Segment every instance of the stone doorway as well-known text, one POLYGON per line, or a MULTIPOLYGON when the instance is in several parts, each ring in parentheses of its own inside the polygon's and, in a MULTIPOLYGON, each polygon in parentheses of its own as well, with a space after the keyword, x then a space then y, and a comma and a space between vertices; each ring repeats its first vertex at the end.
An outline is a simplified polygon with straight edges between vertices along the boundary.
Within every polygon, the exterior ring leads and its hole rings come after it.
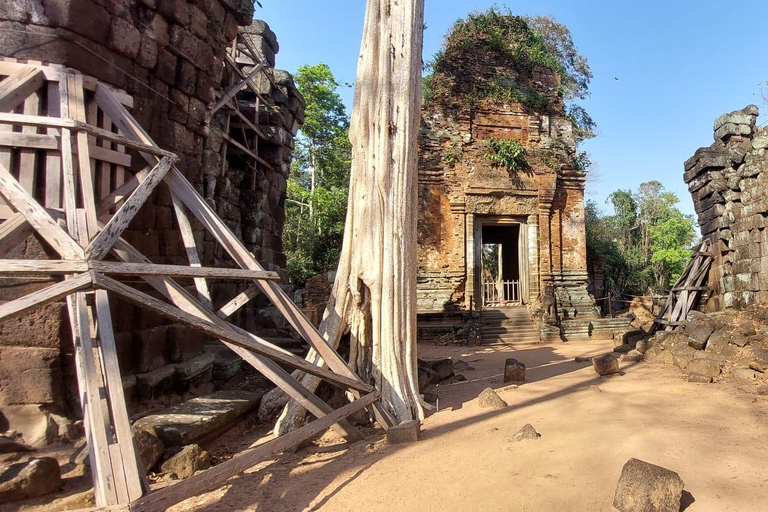
POLYGON ((477 252, 475 275, 479 277, 481 307, 496 307, 517 306, 526 303, 528 298, 528 274, 526 234, 527 230, 522 222, 512 219, 489 218, 481 220, 478 227, 480 232, 476 239, 476 254, 477 252))

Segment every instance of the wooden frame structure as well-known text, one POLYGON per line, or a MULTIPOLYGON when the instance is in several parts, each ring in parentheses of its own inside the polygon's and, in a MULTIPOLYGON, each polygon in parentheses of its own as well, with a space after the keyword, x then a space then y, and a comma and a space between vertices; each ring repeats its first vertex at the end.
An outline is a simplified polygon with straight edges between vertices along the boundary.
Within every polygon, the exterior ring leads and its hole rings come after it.
POLYGON ((0 128, 0 230, 0 258, 4 258, 32 233, 46 242, 61 258, 57 260, 0 259, 0 275, 17 278, 49 276, 55 283, 0 306, 0 322, 53 301, 66 298, 75 348, 76 367, 97 507, 127 510, 159 510, 216 486, 264 458, 299 443, 331 426, 347 439, 356 437, 354 429, 344 418, 368 407, 386 429, 394 422, 380 402, 378 392, 355 375, 279 286, 277 273, 265 271, 180 172, 174 154, 158 147, 127 111, 132 98, 71 69, 32 62, 5 61, 0 66, 0 128), (115 296, 217 338, 318 418, 295 432, 249 449, 232 459, 180 483, 151 493, 137 461, 121 383, 110 309, 110 298, 115 296), (160 187, 169 187, 176 219, 190 265, 155 265, 121 236, 153 191, 160 187), (324 367, 315 365, 229 322, 227 318, 253 298, 257 289, 270 299, 299 334, 324 358, 324 367), (336 410, 305 389, 284 367, 302 370, 348 391, 356 400, 336 410), (194 217, 240 268, 203 268, 191 225, 194 217), (254 282, 251 287, 217 308, 212 304, 208 286, 209 279, 240 279, 254 282), (141 289, 119 280, 123 276, 138 276, 146 285, 141 289), (184 287, 177 279, 187 279, 195 284, 184 287))
POLYGON ((672 331, 678 326, 684 323, 687 316, 691 309, 695 307, 700 299, 703 292, 711 288, 705 285, 710 268, 713 261, 713 252, 709 238, 704 240, 700 248, 695 254, 671 290, 666 302, 655 319, 650 334, 652 334, 662 327, 667 331, 672 331))

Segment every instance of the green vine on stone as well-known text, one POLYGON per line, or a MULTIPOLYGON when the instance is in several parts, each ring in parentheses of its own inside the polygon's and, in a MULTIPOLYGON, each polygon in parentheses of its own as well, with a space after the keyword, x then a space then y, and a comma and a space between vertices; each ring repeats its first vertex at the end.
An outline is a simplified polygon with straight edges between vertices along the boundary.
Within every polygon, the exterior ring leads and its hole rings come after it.
POLYGON ((497 165, 502 165, 506 167, 508 171, 515 172, 519 169, 528 166, 525 149, 520 142, 510 139, 497 139, 492 137, 488 139, 489 151, 485 153, 484 157, 497 165))

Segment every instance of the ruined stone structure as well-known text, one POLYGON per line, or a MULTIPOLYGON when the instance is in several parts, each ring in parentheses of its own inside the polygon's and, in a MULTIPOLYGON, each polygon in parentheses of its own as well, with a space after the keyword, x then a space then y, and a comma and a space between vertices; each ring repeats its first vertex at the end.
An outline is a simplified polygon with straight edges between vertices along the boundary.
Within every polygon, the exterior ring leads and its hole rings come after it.
MULTIPOLYGON (((260 53, 268 72, 257 78, 257 92, 242 93, 235 98, 238 108, 258 121, 262 134, 245 130, 227 107, 211 116, 212 107, 236 78, 233 64, 250 71, 254 62, 227 62, 227 52, 240 27, 251 23, 253 4, 250 0, 60 0, 23 0, 0 4, 0 56, 67 66, 127 92, 133 97, 132 114, 158 145, 179 155, 178 167, 267 269, 281 271, 285 262, 281 239, 286 180, 290 167, 294 136, 303 117, 303 102, 288 73, 272 70, 278 48, 276 37, 262 21, 244 29, 249 42, 260 53)), ((63 417, 79 414, 66 305, 60 301, 0 326, 0 422, 30 433, 26 440, 34 443, 62 434, 63 417)), ((239 368, 239 360, 221 360, 209 349, 210 339, 139 308, 115 300, 113 311, 120 365, 128 398, 143 398, 182 390, 230 375, 239 368)), ((124 238, 157 263, 187 264, 187 256, 173 217, 170 193, 161 186, 126 230, 124 238)), ((199 243, 203 265, 227 266, 233 265, 210 239, 199 243)), ((45 258, 47 247, 32 236, 7 257, 45 258)), ((34 285, 8 280, 0 284, 0 301, 12 300, 34 289, 34 285)), ((232 296, 235 284, 211 289, 213 299, 232 296)), ((237 313, 245 328, 245 318, 256 319, 253 308, 237 313)), ((135 170, 142 164, 135 161, 120 163, 135 170)), ((204 236, 200 225, 192 225, 195 235, 204 236)), ((111 178, 116 184, 122 178, 120 170, 111 178)))
POLYGON ((748 306, 768 304, 768 231, 765 226, 768 212, 768 128, 755 126, 759 111, 756 106, 750 105, 744 109, 720 116, 714 123, 714 143, 708 147, 699 148, 685 164, 684 178, 692 195, 702 235, 710 239, 715 249, 715 260, 710 271, 708 285, 712 288, 707 305, 709 310, 718 311, 724 308, 744 308, 748 306))
POLYGON ((543 336, 551 338, 589 336, 592 329, 591 320, 599 317, 595 303, 587 292, 587 272, 584 221, 584 172, 575 168, 576 143, 571 121, 565 116, 558 74, 541 66, 526 70, 498 53, 448 39, 444 56, 440 59, 430 85, 430 95, 423 108, 419 177, 419 250, 418 307, 425 321, 436 312, 457 311, 486 307, 492 292, 497 294, 495 302, 529 305, 538 311, 542 296, 554 290, 556 301, 554 310, 544 311, 543 336), (491 140, 518 141, 525 150, 525 161, 514 170, 490 161, 491 140), (482 271, 483 244, 498 244, 501 255, 498 281, 506 282, 501 291, 482 271))

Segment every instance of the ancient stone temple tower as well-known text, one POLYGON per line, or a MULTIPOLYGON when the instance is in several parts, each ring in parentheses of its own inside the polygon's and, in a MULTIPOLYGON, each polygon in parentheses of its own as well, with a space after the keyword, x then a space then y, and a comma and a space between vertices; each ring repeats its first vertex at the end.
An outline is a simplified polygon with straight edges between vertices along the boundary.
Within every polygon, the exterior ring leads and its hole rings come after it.
MULTIPOLYGON (((420 146, 419 195, 420 200, 418 302, 421 313, 528 304, 542 322, 544 337, 590 336, 591 320, 599 316, 593 300, 588 296, 584 214, 585 173, 577 167, 573 124, 565 114, 559 76, 555 70, 526 58, 513 48, 496 48, 490 38, 457 28, 447 39, 444 53, 437 58, 433 76, 429 79, 423 112, 420 146)), ((528 27, 519 24, 522 38, 528 27)))

